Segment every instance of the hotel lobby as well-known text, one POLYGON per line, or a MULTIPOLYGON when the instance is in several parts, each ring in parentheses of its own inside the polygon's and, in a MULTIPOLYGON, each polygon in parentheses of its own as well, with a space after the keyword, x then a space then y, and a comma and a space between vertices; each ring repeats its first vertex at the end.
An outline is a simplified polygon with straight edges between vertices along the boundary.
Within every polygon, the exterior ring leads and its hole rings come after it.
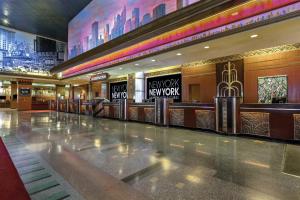
POLYGON ((5 181, 0 190, 0 200, 23 199, 46 200, 75 199, 140 200, 144 199, 165 200, 219 199, 256 200, 300 199, 300 13, 300 2, 296 0, 215 0, 159 0, 155 1, 139 0, 87 0, 68 3, 57 0, 52 2, 27 0, 23 1, 2 0, 0 4, 3 8, 0 27, 0 178, 5 181))

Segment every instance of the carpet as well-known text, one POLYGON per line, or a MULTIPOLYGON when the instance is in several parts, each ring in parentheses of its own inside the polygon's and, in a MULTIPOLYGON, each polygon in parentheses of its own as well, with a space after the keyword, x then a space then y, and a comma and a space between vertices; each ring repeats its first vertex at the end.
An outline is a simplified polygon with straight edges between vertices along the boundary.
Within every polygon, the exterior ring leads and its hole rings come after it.
POLYGON ((30 200, 30 198, 16 169, 3 142, 0 136, 0 199, 3 200, 30 200))

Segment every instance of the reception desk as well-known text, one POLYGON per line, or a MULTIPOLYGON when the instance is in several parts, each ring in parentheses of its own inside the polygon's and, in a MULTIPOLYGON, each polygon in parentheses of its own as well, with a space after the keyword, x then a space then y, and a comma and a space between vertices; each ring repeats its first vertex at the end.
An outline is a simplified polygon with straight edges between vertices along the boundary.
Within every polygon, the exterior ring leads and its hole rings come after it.
POLYGON ((43 102, 39 101, 33 101, 32 104, 32 110, 48 110, 49 108, 49 103, 47 101, 43 102))
MULTIPOLYGON (((236 135, 248 135, 290 141, 300 141, 300 104, 239 104, 238 112, 236 121, 238 129, 236 135)), ((169 103, 166 109, 166 115, 167 123, 164 125, 187 128, 216 131, 216 108, 215 104, 187 103, 169 103)), ((136 122, 158 124, 156 120, 157 115, 156 104, 154 103, 134 103, 126 101, 125 105, 120 102, 108 102, 103 103, 100 111, 98 117, 101 117, 113 119, 119 119, 136 122)), ((83 102, 80 106, 86 106, 87 110, 83 108, 79 114, 88 114, 95 113, 95 110, 91 111, 92 108, 96 108, 96 105, 91 106, 88 102, 83 102)), ((69 112, 78 113, 78 101, 69 101, 69 112)), ((60 111, 65 112, 62 107, 60 111)), ((55 104, 52 104, 52 110, 55 104)))
POLYGON ((154 123, 155 119, 154 103, 130 103, 128 113, 129 111, 128 117, 130 121, 135 121, 149 123, 154 123))
POLYGON ((178 126, 190 128, 198 128, 211 130, 215 130, 215 111, 214 104, 181 103, 174 103, 169 106, 169 124, 173 126, 178 126))
MULTIPOLYGON (((177 126, 191 128, 198 128, 211 130, 215 130, 215 117, 214 104, 203 104, 177 103, 173 103, 169 105, 168 111, 169 115, 168 117, 169 119, 169 125, 173 126, 177 126)), ((155 103, 128 103, 128 121, 132 121, 150 123, 155 123, 155 103)), ((120 103, 104 103, 103 117, 118 119, 120 116, 120 103)))
POLYGON ((241 127, 240 134, 255 135, 278 139, 287 140, 300 140, 300 104, 242 104, 240 108, 240 121, 241 127))
POLYGON ((0 108, 10 108, 10 101, 6 100, 2 100, 1 102, 0 100, 0 108))
POLYGON ((118 119, 120 118, 120 103, 115 103, 111 102, 113 103, 103 103, 103 109, 101 117, 102 116, 107 118, 118 119))

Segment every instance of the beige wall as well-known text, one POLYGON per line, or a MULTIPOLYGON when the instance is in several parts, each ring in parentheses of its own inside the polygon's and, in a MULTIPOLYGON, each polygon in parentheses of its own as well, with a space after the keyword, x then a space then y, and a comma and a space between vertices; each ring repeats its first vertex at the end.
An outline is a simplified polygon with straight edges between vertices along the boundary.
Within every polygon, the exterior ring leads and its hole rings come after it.
POLYGON ((212 103, 214 102, 214 98, 216 95, 216 69, 215 64, 207 64, 209 65, 204 65, 187 67, 183 67, 182 70, 182 87, 183 93, 182 98, 183 102, 185 102, 189 101, 189 89, 191 84, 198 84, 200 89, 199 94, 200 92, 200 103, 212 103))

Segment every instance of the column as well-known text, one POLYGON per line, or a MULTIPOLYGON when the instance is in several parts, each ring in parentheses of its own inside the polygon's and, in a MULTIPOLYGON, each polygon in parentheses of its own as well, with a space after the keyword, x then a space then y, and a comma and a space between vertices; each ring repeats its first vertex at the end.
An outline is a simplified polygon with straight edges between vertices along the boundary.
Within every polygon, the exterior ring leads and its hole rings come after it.
POLYGON ((143 102, 143 101, 145 98, 145 81, 144 72, 138 72, 136 73, 135 74, 135 102, 139 103, 143 102))
POLYGON ((135 97, 134 98, 135 94, 135 74, 128 74, 127 81, 127 98, 130 99, 134 99, 135 97))
POLYGON ((101 92, 100 97, 102 98, 109 99, 108 94, 108 82, 104 82, 104 80, 101 84, 101 92))
POLYGON ((24 79, 18 79, 17 88, 18 95, 17 98, 17 110, 23 111, 27 110, 31 110, 32 108, 32 80, 24 79))
POLYGON ((92 86, 92 82, 89 82, 88 89, 88 99, 89 101, 93 100, 94 96, 92 86))
POLYGON ((12 109, 16 109, 17 107, 17 83, 16 81, 12 81, 11 84, 11 92, 10 107, 12 109))

